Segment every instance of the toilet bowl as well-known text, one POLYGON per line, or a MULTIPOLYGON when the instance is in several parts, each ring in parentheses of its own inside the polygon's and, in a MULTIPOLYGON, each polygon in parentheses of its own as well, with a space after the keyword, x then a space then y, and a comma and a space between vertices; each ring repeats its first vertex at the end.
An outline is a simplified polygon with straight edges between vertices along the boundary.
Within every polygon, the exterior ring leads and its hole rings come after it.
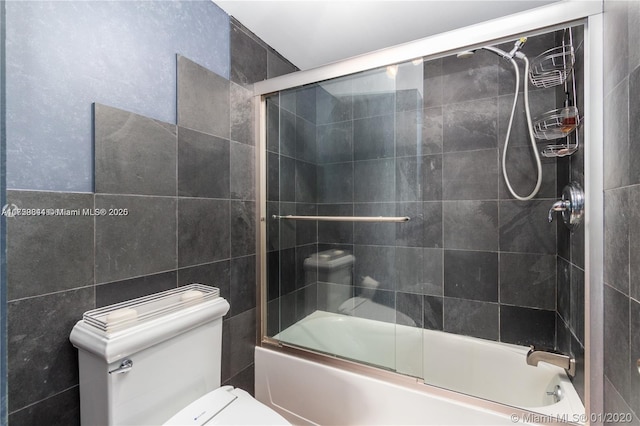
POLYGON ((219 295, 219 289, 199 284, 192 284, 179 288, 86 312, 74 327, 70 336, 71 343, 78 349, 81 421, 82 425, 148 425, 152 424, 187 425, 218 424, 283 425, 288 424, 284 418, 240 389, 221 385, 222 318, 229 310, 229 303, 219 295))

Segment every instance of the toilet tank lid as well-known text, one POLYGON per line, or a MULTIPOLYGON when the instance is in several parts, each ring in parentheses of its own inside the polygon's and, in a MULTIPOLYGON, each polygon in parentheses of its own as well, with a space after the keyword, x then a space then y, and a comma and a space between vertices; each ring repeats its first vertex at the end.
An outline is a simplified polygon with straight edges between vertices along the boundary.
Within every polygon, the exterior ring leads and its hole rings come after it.
POLYGON ((140 323, 161 317, 177 311, 191 307, 216 298, 220 297, 220 289, 201 284, 196 283, 165 291, 115 304, 85 312, 82 319, 85 323, 106 334, 122 330, 140 323))

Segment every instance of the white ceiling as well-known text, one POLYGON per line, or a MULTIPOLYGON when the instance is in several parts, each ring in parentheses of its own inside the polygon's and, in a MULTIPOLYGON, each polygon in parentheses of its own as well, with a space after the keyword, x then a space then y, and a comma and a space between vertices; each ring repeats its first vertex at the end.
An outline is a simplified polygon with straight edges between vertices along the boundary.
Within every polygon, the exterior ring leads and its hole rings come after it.
POLYGON ((545 5, 560 0, 412 0, 353 0, 331 1, 307 0, 214 0, 217 4, 298 67, 304 70, 387 47, 545 5))

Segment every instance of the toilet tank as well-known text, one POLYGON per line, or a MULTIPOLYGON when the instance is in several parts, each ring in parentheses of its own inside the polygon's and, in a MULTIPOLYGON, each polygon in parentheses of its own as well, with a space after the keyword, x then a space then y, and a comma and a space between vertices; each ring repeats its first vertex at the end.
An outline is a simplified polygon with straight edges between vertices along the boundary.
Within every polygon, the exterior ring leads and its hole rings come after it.
POLYGON ((80 384, 81 418, 82 425, 140 425, 161 424, 195 399, 220 386, 222 334, 222 318, 228 311, 229 305, 225 299, 220 297, 218 289, 198 284, 191 285, 87 312, 71 331, 70 340, 78 350, 80 384))

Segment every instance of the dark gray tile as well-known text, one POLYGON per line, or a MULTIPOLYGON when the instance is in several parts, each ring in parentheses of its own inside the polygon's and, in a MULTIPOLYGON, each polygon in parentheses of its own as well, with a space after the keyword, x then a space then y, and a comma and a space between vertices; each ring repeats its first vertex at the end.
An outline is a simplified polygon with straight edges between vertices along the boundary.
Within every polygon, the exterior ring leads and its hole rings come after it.
POLYGON ((384 116, 370 117, 362 119, 353 120, 353 153, 355 161, 394 157, 395 153, 395 124, 394 115, 382 115, 384 116))
POLYGON ((354 163, 354 202, 383 202, 395 200, 395 185, 394 181, 395 171, 395 159, 381 159, 377 160, 358 161, 354 163))
POLYGON ((192 129, 227 139, 230 137, 230 81, 224 78, 178 54, 177 79, 177 122, 179 126, 192 129))
POLYGON ((353 121, 345 121, 345 122, 331 123, 317 126, 317 149, 318 153, 317 160, 319 164, 353 161, 353 121))
POLYGON ((571 265, 565 260, 561 258, 557 258, 557 283, 556 306, 558 314, 562 317, 564 321, 568 324, 571 317, 571 265))
POLYGON ((438 107, 443 104, 443 73, 442 58, 437 58, 439 59, 428 60, 424 62, 423 69, 423 76, 424 80, 423 87, 424 92, 423 97, 424 106, 425 108, 437 106, 438 107))
POLYGON ((489 98, 443 106, 443 152, 468 151, 498 147, 497 133, 498 116, 497 98, 489 98))
MULTIPOLYGON (((629 258, 630 244, 630 238, 633 237, 634 244, 631 246, 635 252, 637 230, 630 227, 630 217, 629 188, 618 189, 605 191, 604 198, 604 281, 608 284, 624 293, 629 295, 629 270, 631 263, 629 258)), ((636 191, 634 190, 634 201, 636 191)), ((631 267, 635 271, 635 267, 631 267)))
POLYGON ((604 3, 603 25, 604 39, 609 47, 603 53, 604 77, 604 94, 608 93, 625 78, 628 73, 629 53, 628 9, 628 5, 634 2, 620 1, 608 1, 604 3))
MULTIPOLYGON (((390 223, 376 223, 354 222, 354 232, 353 243, 363 245, 394 245, 396 240, 396 224, 390 223)), ((358 203, 354 205, 353 215, 358 216, 372 217, 381 216, 396 216, 396 206, 392 203, 358 203)))
POLYGON ((350 78, 342 78, 321 83, 317 88, 316 94, 317 104, 316 112, 318 125, 323 124, 348 121, 352 119, 352 101, 351 90, 352 82, 350 78), (340 93, 338 96, 331 93, 340 93))
POLYGON ((284 109, 280 110, 279 150, 280 154, 295 158, 296 156, 296 115, 284 109))
POLYGON ((629 163, 630 154, 629 133, 629 88, 628 79, 625 78, 620 84, 616 86, 610 94, 605 96, 604 103, 604 140, 608 141, 607 148, 604 153, 604 189, 610 189, 625 186, 630 183, 629 174, 630 176, 629 163))
POLYGON ((274 268, 278 273, 277 279, 279 280, 279 285, 280 295, 286 295, 294 292, 297 286, 296 283, 296 272, 297 268, 296 263, 296 248, 289 248, 280 251, 277 257, 278 265, 274 268))
MULTIPOLYGON (((223 320, 222 339, 221 369, 221 383, 227 382, 231 376, 231 339, 230 324, 228 318, 223 320)), ((277 300, 273 302, 277 307, 277 300)), ((275 334, 280 330, 276 329, 275 334)))
MULTIPOLYGON (((296 245, 298 246, 317 242, 317 231, 318 221, 297 221, 296 226, 296 245)), ((313 204, 308 204, 296 203, 296 215, 307 216, 317 216, 317 205, 313 204)))
POLYGON ((498 71, 497 66, 499 59, 494 53, 483 50, 478 50, 470 58, 462 59, 453 55, 443 58, 443 85, 446 89, 443 93, 443 103, 447 104, 474 99, 478 99, 496 96, 498 93, 498 71))
MULTIPOLYGON (((94 233, 93 218, 87 214, 75 216, 18 216, 5 218, 7 229, 7 294, 8 300, 32 296, 89 285, 93 283, 93 245, 94 233)), ((22 209, 34 209, 43 208, 76 210, 93 209, 93 194, 57 193, 29 191, 7 191, 7 203, 22 209)))
POLYGON ((396 247, 368 246, 358 246, 354 246, 354 255, 356 260, 354 267, 354 277, 355 283, 359 285, 364 277, 370 277, 379 283, 378 289, 385 290, 391 290, 395 289, 396 285, 395 255, 396 247))
POLYGON ((234 376, 227 382, 225 383, 234 387, 244 390, 252 396, 256 395, 254 386, 255 382, 255 368, 253 363, 244 369, 240 372, 234 376))
MULTIPOLYGON (((527 122, 524 99, 524 95, 521 91, 517 101, 509 138, 509 150, 513 147, 529 147, 530 152, 531 141, 527 122)), ((548 111, 553 110, 557 108, 556 102, 555 88, 548 88, 548 89, 529 91, 529 103, 532 121, 535 123, 537 117, 548 111)), ((498 97, 498 146, 502 149, 505 143, 513 106, 513 88, 511 85, 510 90, 511 94, 498 97)), ((536 141, 542 145, 546 142, 542 140, 536 141)), ((554 143, 558 141, 548 141, 554 143)), ((561 100, 564 101, 564 95, 561 100)))
POLYGON ((425 268, 424 249, 420 248, 406 248, 398 247, 396 250, 395 266, 396 274, 396 289, 399 291, 424 294, 424 286, 424 272, 425 268))
POLYGON ((443 155, 443 200, 497 199, 498 194, 498 176, 499 172, 498 153, 496 149, 487 149, 478 151, 447 153, 443 155))
MULTIPOLYGON (((640 5, 636 2, 632 2, 628 4, 628 36, 630 40, 637 40, 640 35, 640 5)), ((629 43, 629 70, 630 72, 640 66, 640 53, 634 43, 629 43)))
POLYGON ((396 149, 395 154, 397 157, 410 156, 414 156, 425 153, 425 147, 423 147, 423 134, 424 130, 423 119, 423 112, 420 108, 419 110, 413 110, 398 112, 395 117, 395 133, 396 149))
POLYGON ((189 129, 178 127, 178 195, 192 197, 223 198, 229 198, 230 190, 230 141, 189 129))
POLYGON ((81 319, 84 312, 94 308, 94 291, 92 287, 66 291, 44 296, 19 300, 7 304, 7 362, 10 367, 8 373, 8 393, 11 397, 8 402, 8 411, 12 412, 68 389, 78 384, 77 350, 69 342, 69 334, 76 322, 81 319))
MULTIPOLYGON (((507 175, 511 186, 517 195, 524 197, 528 197, 536 187, 538 176, 537 166, 530 147, 509 147, 507 158, 507 175)), ((556 162, 555 158, 549 158, 541 157, 542 175, 542 180, 540 188, 534 198, 538 199, 543 198, 556 198, 556 162)), ((499 195, 500 199, 515 199, 509 191, 503 174, 501 169, 500 178, 500 188, 499 195)), ((500 160, 502 157, 502 150, 500 153, 500 160)))
POLYGON ((571 332, 568 325, 564 321, 562 317, 556 314, 556 342, 555 349, 560 352, 567 354, 571 352, 571 338, 572 340, 571 332))
POLYGON ((230 84, 230 140, 250 145, 255 145, 254 114, 253 99, 253 92, 237 84, 230 84))
POLYGON ((256 312, 254 308, 228 319, 229 326, 230 368, 230 377, 234 376, 253 363, 256 338, 256 312))
POLYGON ((636 184, 640 183, 640 154, 637 149, 631 149, 631 144, 637 141, 637 137, 640 133, 640 106, 638 102, 633 100, 640 99, 640 67, 637 67, 629 76, 629 142, 630 146, 629 151, 629 182, 632 184, 636 184))
POLYGON ((236 24, 232 22, 230 30, 230 80, 238 84, 247 85, 267 79, 267 50, 241 28, 236 24))
POLYGON ((245 257, 231 259, 230 292, 230 309, 229 316, 233 317, 248 310, 256 307, 256 256, 247 256, 245 257))
POLYGON ((640 374, 637 368, 637 360, 640 359, 640 333, 636 332, 640 329, 640 303, 632 299, 629 299, 630 325, 630 360, 629 367, 630 385, 628 403, 637 414, 640 410, 640 374))
MULTIPOLYGON (((576 373, 572 380, 572 383, 584 405, 585 397, 585 363, 584 346, 576 339, 574 335, 571 335, 571 342, 572 348, 570 352, 575 359, 576 367, 576 373)), ((637 366, 636 371, 637 373, 637 366)))
POLYGON ((443 206, 443 202, 424 202, 423 207, 424 240, 424 247, 439 248, 443 248, 443 219, 442 221, 443 206))
POLYGON ((318 282, 318 304, 317 309, 338 314, 338 308, 346 301, 354 296, 354 287, 337 284, 318 282))
POLYGON ((277 153, 279 153, 279 115, 280 111, 279 100, 279 95, 273 95, 266 98, 266 139, 267 151, 277 153))
POLYGON ((572 265, 571 270, 571 294, 570 325, 575 335, 581 343, 585 344, 585 330, 585 276, 584 271, 572 265))
POLYGON ((571 262, 577 266, 583 269, 585 268, 585 226, 580 226, 571 232, 570 235, 571 262))
POLYGON ((96 103, 94 107, 95 176, 95 193, 159 195, 176 195, 176 126, 148 118, 143 116, 96 103))
POLYGON ((556 226, 547 222, 548 211, 553 201, 542 200, 540 201, 500 201, 499 206, 500 240, 500 250, 504 251, 546 254, 556 254, 556 226))
POLYGON ((433 107, 431 108, 425 108, 423 112, 424 113, 424 117, 422 121, 422 154, 431 154, 442 153, 443 149, 443 114, 442 107, 433 107))
MULTIPOLYGON (((318 242, 327 243, 340 243, 353 244, 353 236, 354 222, 343 222, 321 221, 318 224, 318 242)), ((353 216, 353 204, 325 204, 318 206, 318 214, 321 216, 353 216)))
POLYGON ((279 183, 279 197, 280 201, 293 202, 295 201, 296 178, 296 160, 285 156, 280 156, 279 173, 280 182, 279 183))
POLYGON ((406 222, 396 223, 395 240, 395 245, 403 247, 425 247, 425 234, 424 203, 416 202, 403 202, 401 203, 396 203, 396 216, 401 217, 408 217, 411 219, 406 222))
POLYGON ((493 252, 444 250, 444 296, 463 299, 493 302, 498 302, 498 254, 493 252))
POLYGON ((268 151, 267 156, 267 201, 279 201, 280 197, 280 189, 279 185, 280 177, 280 156, 277 154, 268 151))
MULTIPOLYGON (((280 309, 280 329, 284 330, 292 325, 296 322, 296 293, 290 293, 282 296, 280 300, 281 300, 280 309)), ((295 344, 295 342, 290 342, 295 344)))
POLYGON ((230 301, 230 260, 225 260, 196 266, 178 269, 178 286, 182 286, 194 283, 198 283, 218 288, 220 291, 220 296, 230 301))
POLYGON ((180 198, 178 204, 178 265, 181 267, 207 263, 228 258, 230 254, 230 201, 180 198))
POLYGON ((297 87, 292 89, 287 89, 280 92, 279 99, 279 104, 281 108, 286 110, 295 114, 296 110, 296 99, 297 87))
MULTIPOLYGON (((284 219, 286 220, 279 220, 279 227, 278 225, 279 235, 278 240, 279 244, 278 249, 295 247, 296 243, 296 237, 298 221, 284 219)), ((296 214, 296 203, 279 203, 278 208, 278 214, 283 216, 296 214)))
MULTIPOLYGON (((356 304, 349 312, 355 317, 390 323, 396 323, 396 313, 395 308, 396 300, 396 293, 393 291, 382 290, 378 289, 373 293, 373 297, 370 297, 371 301, 367 301, 360 304, 356 304)), ((355 295, 364 298, 368 298, 369 289, 359 287, 355 287, 355 295)), ((403 323, 409 324, 413 321, 405 315, 403 323)))
POLYGON ((630 335, 629 330, 630 321, 629 300, 625 295, 605 284, 604 289, 604 360, 604 372, 605 374, 622 395, 628 395, 630 383, 629 368, 630 335))
POLYGON ((448 332, 493 340, 498 340, 499 334, 499 309, 498 304, 494 303, 467 300, 445 297, 443 305, 443 330, 448 332))
POLYGON ((604 412, 609 413, 631 413, 632 419, 631 424, 635 426, 640 425, 640 422, 619 392, 612 384, 606 375, 604 377, 604 412))
POLYGON ((22 409, 9 414, 8 420, 11 425, 38 425, 59 426, 80 426, 80 402, 79 387, 75 386, 71 388, 51 397, 22 409))
POLYGON ((266 205, 267 213, 266 219, 267 225, 266 240, 267 248, 266 246, 267 251, 272 251, 280 249, 280 220, 273 218, 274 215, 280 215, 279 208, 279 203, 275 202, 267 202, 267 207, 266 205))
POLYGON ((255 147, 233 142, 230 145, 230 194, 231 198, 245 200, 256 200, 255 174, 255 147))
POLYGON ((442 155, 430 155, 428 156, 398 158, 396 161, 396 199, 399 201, 438 201, 442 199, 442 155))
POLYGON ((144 276, 126 280, 107 283, 96 286, 95 293, 96 307, 102 307, 141 297, 167 290, 176 288, 177 284, 177 274, 175 270, 168 272, 144 276))
POLYGON ((231 244, 230 253, 231 257, 236 257, 248 255, 256 253, 256 206, 254 201, 236 201, 232 200, 230 203, 230 221, 231 227, 230 232, 231 244))
POLYGON ((552 348, 555 343, 555 311, 527 308, 515 306, 500 305, 500 340, 503 342, 527 346, 531 345, 548 348, 552 348))
POLYGON ((299 203, 313 203, 317 202, 317 190, 318 184, 317 171, 317 167, 313 164, 302 161, 296 161, 295 194, 295 201, 299 203))
POLYGON ((336 203, 353 202, 354 186, 354 172, 352 163, 341 163, 321 166, 318 167, 318 202, 323 203, 336 203))
MULTIPOLYGON (((407 111, 415 111, 423 109, 423 99, 421 94, 423 82, 423 80, 417 81, 416 77, 417 73, 410 73, 414 75, 403 76, 401 70, 401 75, 396 77, 396 83, 400 86, 406 85, 408 86, 415 85, 417 88, 410 88, 396 89, 396 112, 407 111)), ((401 69, 406 69, 407 66, 411 67, 415 66, 413 64, 405 63, 400 65, 401 69)))
POLYGON ((424 310, 423 303, 423 296, 419 294, 404 293, 398 292, 396 294, 396 324, 419 327, 423 327, 423 314, 424 310))
POLYGON ((444 247, 450 249, 480 250, 493 251, 498 251, 498 203, 494 201, 444 201, 443 206, 443 221, 444 247))
POLYGON ((316 123, 317 106, 316 105, 316 85, 307 85, 295 90, 296 115, 312 123, 316 123))
POLYGON ((443 331, 443 297, 424 296, 423 303, 423 326, 425 329, 438 330, 443 331))
MULTIPOLYGON (((355 119, 379 116, 382 115, 387 114, 395 108, 395 93, 377 93, 371 92, 367 94, 354 94, 353 99, 353 118, 355 119)), ((357 93, 358 86, 371 84, 373 87, 377 84, 374 82, 365 82, 366 76, 362 82, 357 81, 357 76, 354 85, 354 93, 357 93)), ((367 87, 367 89, 378 90, 378 88, 372 87, 367 87)), ((381 78, 387 79, 385 70, 385 76, 381 78)), ((380 72, 376 70, 375 72, 380 72)))
POLYGON ((267 52, 267 78, 272 78, 298 71, 298 68, 280 55, 276 52, 269 50, 267 52))
POLYGON ((305 161, 312 163, 317 163, 317 152, 316 125, 302 118, 298 117, 296 119, 296 158, 305 161))
POLYGON ((175 269, 177 265, 176 252, 176 199, 163 197, 104 195, 95 195, 95 208, 109 211, 113 209, 126 210, 128 215, 95 216, 95 283, 103 283, 175 269))
POLYGON ((513 305, 551 310, 556 310, 556 255, 541 255, 506 253, 500 253, 500 302, 513 305))

